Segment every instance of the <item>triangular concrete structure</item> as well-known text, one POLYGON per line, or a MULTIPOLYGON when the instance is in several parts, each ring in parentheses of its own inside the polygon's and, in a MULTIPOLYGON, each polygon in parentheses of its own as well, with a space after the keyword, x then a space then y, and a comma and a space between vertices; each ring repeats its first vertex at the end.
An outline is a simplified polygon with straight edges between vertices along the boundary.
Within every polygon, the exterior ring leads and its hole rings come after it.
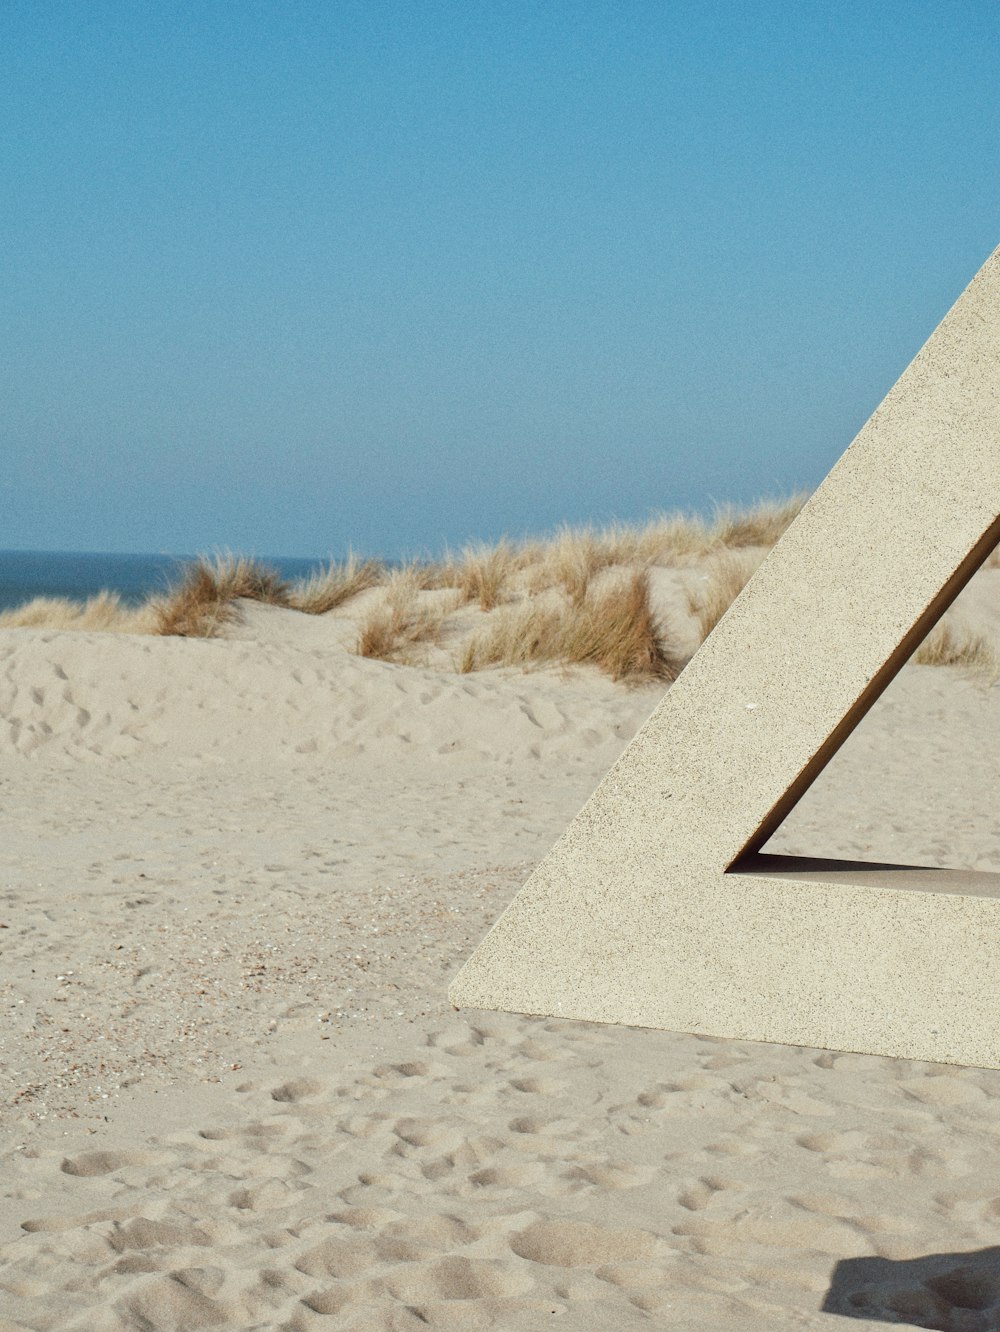
POLYGON ((506 1010, 1000 1068, 1000 875, 793 860, 757 852, 1000 539, 1000 253, 998 249, 976 276, 582 810, 454 980, 449 996, 456 1006, 506 1010))

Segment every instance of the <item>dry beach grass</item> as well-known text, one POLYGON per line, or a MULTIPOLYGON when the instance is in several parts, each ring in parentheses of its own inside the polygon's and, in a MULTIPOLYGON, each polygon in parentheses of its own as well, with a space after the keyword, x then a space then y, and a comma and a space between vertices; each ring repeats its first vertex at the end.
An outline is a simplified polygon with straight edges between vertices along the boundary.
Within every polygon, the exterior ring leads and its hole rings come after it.
POLYGON ((920 665, 943 666, 956 666, 977 674, 996 676, 1000 669, 1000 657, 994 647, 984 635, 956 627, 952 620, 946 617, 938 623, 914 654, 913 661, 920 665))
MULTIPOLYGON (((616 525, 603 529, 561 527, 551 538, 472 546, 438 561, 414 561, 400 570, 353 554, 298 582, 286 582, 264 563, 227 553, 201 557, 183 568, 176 585, 137 608, 125 607, 113 593, 102 593, 83 604, 43 597, 0 615, 0 626, 107 631, 210 638, 234 632, 248 601, 319 617, 338 615, 352 621, 353 646, 360 656, 403 664, 419 662, 466 673, 496 667, 591 664, 622 683, 673 678, 691 650, 708 635, 802 506, 803 495, 785 500, 761 501, 748 509, 720 506, 711 520, 685 515, 660 515, 644 525, 616 525), (650 577, 668 573, 680 582, 681 608, 657 594, 667 579, 651 588, 650 577), (678 619, 687 617, 693 632, 678 632, 678 619)), ((985 671, 994 668, 989 648, 948 624, 920 648, 920 662, 985 671)))
MULTIPOLYGON (((361 657, 404 665, 422 664, 466 674, 498 667, 591 666, 626 684, 674 678, 688 657, 716 625, 805 501, 801 495, 784 500, 761 501, 746 510, 721 505, 710 520, 686 515, 660 515, 644 525, 615 525, 606 529, 561 527, 551 538, 469 546, 438 561, 420 559, 398 569, 351 554, 299 582, 287 582, 265 563, 229 553, 203 556, 183 567, 175 585, 137 608, 125 606, 115 594, 104 592, 84 603, 42 597, 0 615, 0 628, 51 628, 209 638, 237 634, 248 603, 259 603, 321 618, 338 617, 349 627, 346 638, 361 657)), ((917 650, 920 664, 960 667, 986 676, 999 668, 989 643, 947 620, 917 650)))
POLYGON ((234 604, 239 598, 277 605, 289 605, 289 587, 274 570, 252 559, 225 553, 212 558, 201 557, 185 568, 178 584, 165 596, 154 599, 156 614, 156 633, 192 637, 213 637, 234 614, 234 604))
POLYGON ((356 651, 362 657, 394 661, 413 660, 413 651, 416 645, 439 641, 447 610, 436 597, 430 605, 420 599, 423 589, 420 579, 408 568, 392 574, 384 584, 384 597, 372 606, 360 623, 356 651))
POLYGON ((648 575, 643 571, 619 576, 597 589, 589 587, 578 597, 554 600, 530 599, 492 619, 489 626, 466 640, 458 668, 465 673, 494 665, 521 666, 538 663, 592 664, 617 681, 638 682, 675 679, 682 665, 651 605, 648 575))
POLYGON ((0 613, 0 628, 40 628, 105 632, 146 633, 158 633, 158 616, 156 604, 151 602, 137 608, 126 607, 114 592, 103 591, 81 602, 61 597, 39 597, 19 607, 0 613))
POLYGON ((287 605, 306 614, 320 615, 327 614, 350 601, 361 593, 379 584, 385 576, 385 567, 379 561, 358 559, 352 552, 344 562, 331 561, 325 569, 320 569, 310 577, 290 585, 287 595, 287 605))

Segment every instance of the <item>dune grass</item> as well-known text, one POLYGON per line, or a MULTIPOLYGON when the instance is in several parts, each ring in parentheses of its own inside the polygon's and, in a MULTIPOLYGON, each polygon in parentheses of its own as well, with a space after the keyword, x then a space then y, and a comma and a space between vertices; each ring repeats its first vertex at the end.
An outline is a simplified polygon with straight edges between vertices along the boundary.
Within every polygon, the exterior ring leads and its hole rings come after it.
POLYGON ((696 515, 659 513, 642 525, 615 524, 600 530, 595 535, 606 565, 641 566, 645 567, 683 565, 691 560, 701 558, 711 549, 714 539, 706 520, 696 515))
POLYGON ((370 559, 360 560, 352 552, 344 562, 331 561, 327 567, 318 571, 306 579, 300 580, 290 585, 287 592, 287 605, 296 610, 313 615, 323 615, 345 604, 363 592, 382 583, 386 575, 385 565, 380 561, 370 559))
POLYGON ((243 598, 284 606, 289 606, 289 586, 275 570, 252 559, 222 552, 212 557, 202 556, 184 568, 180 581, 164 596, 154 600, 156 632, 162 635, 194 637, 213 637, 236 616, 235 600, 243 598))
POLYGON ((529 591, 538 592, 554 587, 561 588, 572 604, 578 607, 582 606, 592 580, 598 573, 614 564, 627 564, 618 548, 622 529, 597 530, 590 528, 573 528, 562 526, 551 541, 534 548, 532 560, 526 565, 526 580, 529 591))
POLYGON ((664 629, 655 619, 650 600, 648 573, 639 570, 596 589, 588 588, 580 599, 530 600, 501 611, 490 624, 467 640, 456 666, 462 674, 488 667, 553 663, 593 664, 616 680, 634 683, 674 679, 684 664, 667 641, 664 629))
POLYGON ((442 569, 441 586, 456 585, 464 602, 475 602, 483 612, 491 611, 501 603, 517 561, 514 549, 506 539, 502 539, 495 546, 479 545, 465 548, 459 561, 453 564, 449 561, 442 569))
MULTIPOLYGON (((722 549, 773 544, 802 504, 799 496, 789 499, 763 500, 743 511, 723 505, 710 522, 696 515, 660 513, 644 524, 615 524, 601 529, 561 527, 553 536, 467 547, 458 557, 415 561, 404 569, 421 590, 455 588, 486 612, 501 604, 517 587, 533 592, 560 586, 574 603, 582 603, 593 576, 612 566, 648 568, 684 564, 722 549)), ((109 592, 79 604, 62 598, 42 598, 0 614, 0 625, 116 629, 127 625, 130 631, 194 636, 215 634, 235 614, 230 603, 244 597, 320 616, 341 607, 365 590, 387 584, 395 574, 380 561, 350 556, 299 582, 287 584, 276 571, 253 559, 222 552, 212 556, 202 555, 182 569, 179 581, 165 594, 151 597, 143 608, 126 608, 109 592)))
POLYGON ((126 606, 115 592, 103 591, 83 602, 62 598, 39 597, 19 607, 0 613, 0 628, 40 628, 100 632, 150 633, 155 631, 156 612, 149 603, 136 607, 126 606))
POLYGON ((713 545, 731 550, 752 547, 771 547, 777 542, 797 516, 807 499, 807 495, 799 493, 783 499, 759 501, 745 510, 729 505, 717 505, 710 528, 713 545))
POLYGON ((372 659, 409 663, 414 660, 414 648, 418 645, 439 641, 449 607, 438 604, 430 606, 421 601, 422 586, 419 577, 408 569, 398 572, 389 579, 384 600, 370 608, 359 625, 356 649, 358 655, 372 659))
POLYGON ((1000 658, 986 640, 982 636, 958 629, 951 621, 946 618, 940 620, 913 655, 912 662, 922 665, 960 667, 972 673, 996 676, 1000 671, 1000 658))
POLYGON ((394 570, 387 569, 383 581, 390 582, 396 577, 404 576, 410 581, 417 591, 431 591, 458 587, 459 575, 457 567, 450 556, 446 556, 444 560, 438 561, 423 559, 414 559, 394 570))
MULTIPOLYGON (((363 593, 372 593, 359 611, 345 611, 356 627, 355 650, 364 657, 404 663, 451 658, 461 671, 546 662, 593 664, 618 680, 671 679, 681 664, 664 627, 657 624, 651 608, 649 570, 667 567, 690 569, 687 607, 702 642, 719 622, 769 549, 794 519, 804 500, 799 496, 758 502, 745 510, 719 505, 711 518, 663 512, 641 525, 617 524, 602 528, 564 526, 548 537, 470 546, 437 560, 423 559, 393 570, 380 561, 350 555, 297 582, 288 583, 264 563, 227 553, 200 557, 181 569, 175 586, 134 609, 107 591, 84 602, 43 597, 0 615, 0 628, 26 627, 213 637, 238 617, 240 599, 259 601, 316 616, 340 612, 363 593)), ((997 657, 983 638, 958 632, 949 622, 940 624, 916 652, 916 662, 998 672, 997 657)), ((986 567, 1000 568, 1000 550, 991 555, 986 567)))

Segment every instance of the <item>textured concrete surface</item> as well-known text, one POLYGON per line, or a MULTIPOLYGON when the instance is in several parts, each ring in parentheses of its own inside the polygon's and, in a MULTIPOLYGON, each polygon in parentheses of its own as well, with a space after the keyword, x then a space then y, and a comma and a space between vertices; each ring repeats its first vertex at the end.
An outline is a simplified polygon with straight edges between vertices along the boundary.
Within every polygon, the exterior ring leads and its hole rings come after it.
POLYGON ((1000 249, 990 257, 565 833, 458 975, 449 992, 455 1006, 510 1010, 909 1057, 1000 1067, 1000 892, 993 876, 941 879, 906 867, 828 872, 755 855, 1000 538, 1000 249))

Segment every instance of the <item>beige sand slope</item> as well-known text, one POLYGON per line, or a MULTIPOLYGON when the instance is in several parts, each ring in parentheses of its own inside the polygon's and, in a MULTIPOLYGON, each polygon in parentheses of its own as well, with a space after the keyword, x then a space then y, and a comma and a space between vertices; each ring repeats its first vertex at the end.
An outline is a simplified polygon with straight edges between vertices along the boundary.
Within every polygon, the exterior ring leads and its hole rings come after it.
MULTIPOLYGON (((0 1328, 163 1329, 212 1328, 494 1329, 659 1327, 675 1329, 838 1328, 846 1314, 876 1325, 979 1329, 1000 1326, 1000 1073, 500 1015, 454 1014, 444 1000, 447 981, 654 705, 659 689, 624 690, 591 673, 454 673, 357 660, 317 621, 299 635, 264 609, 225 641, 185 641, 19 630, 0 633, 0 932, 4 1078, 0 1220, 0 1328)), ((908 667, 778 834, 775 850, 1000 869, 997 744, 1000 689, 942 668, 908 667)), ((965 593, 960 614, 997 637, 1000 570, 985 570, 965 593)))

